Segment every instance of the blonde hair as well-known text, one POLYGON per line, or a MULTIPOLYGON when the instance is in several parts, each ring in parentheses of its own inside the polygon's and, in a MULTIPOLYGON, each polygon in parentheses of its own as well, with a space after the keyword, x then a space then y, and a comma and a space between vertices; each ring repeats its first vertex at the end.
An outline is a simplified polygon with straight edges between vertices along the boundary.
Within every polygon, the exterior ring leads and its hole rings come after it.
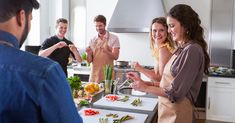
MULTIPOLYGON (((156 52, 155 47, 155 43, 153 38, 152 37, 152 25, 155 23, 162 24, 167 30, 168 28, 166 21, 166 18, 164 17, 157 17, 159 18, 154 18, 152 21, 151 25, 150 26, 150 47, 152 51, 153 55, 153 56, 158 57, 158 52, 156 52)), ((165 41, 162 43, 166 44, 167 47, 170 52, 173 52, 174 48, 175 50, 174 43, 171 38, 169 33, 167 31, 166 34, 167 32, 167 37, 165 41)))

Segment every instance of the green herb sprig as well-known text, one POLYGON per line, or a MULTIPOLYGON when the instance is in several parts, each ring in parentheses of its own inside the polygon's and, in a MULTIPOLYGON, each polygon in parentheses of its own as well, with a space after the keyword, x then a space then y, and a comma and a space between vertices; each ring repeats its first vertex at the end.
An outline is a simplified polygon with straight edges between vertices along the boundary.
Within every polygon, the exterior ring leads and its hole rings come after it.
POLYGON ((82 83, 79 77, 78 76, 75 76, 67 78, 68 81, 71 89, 73 93, 74 90, 78 90, 82 88, 82 83))

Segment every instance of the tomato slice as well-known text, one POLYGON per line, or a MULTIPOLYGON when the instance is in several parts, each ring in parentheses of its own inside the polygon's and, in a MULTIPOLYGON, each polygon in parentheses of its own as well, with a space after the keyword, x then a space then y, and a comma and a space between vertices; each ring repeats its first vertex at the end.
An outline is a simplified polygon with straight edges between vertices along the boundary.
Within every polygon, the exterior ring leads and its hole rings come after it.
POLYGON ((115 101, 119 98, 118 97, 117 95, 108 95, 107 94, 106 99, 111 101, 115 101))
POLYGON ((86 109, 85 111, 84 109, 84 113, 86 116, 90 116, 94 115, 99 114, 99 111, 98 111, 91 109, 86 109))

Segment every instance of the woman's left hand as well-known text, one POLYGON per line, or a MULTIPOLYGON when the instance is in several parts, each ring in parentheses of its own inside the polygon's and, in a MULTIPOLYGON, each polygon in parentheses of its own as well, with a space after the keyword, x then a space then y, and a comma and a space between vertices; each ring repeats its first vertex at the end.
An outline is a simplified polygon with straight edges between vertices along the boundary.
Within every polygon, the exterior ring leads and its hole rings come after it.
POLYGON ((147 85, 141 80, 137 81, 134 81, 131 86, 133 89, 138 90, 144 92, 145 92, 148 85, 147 85))

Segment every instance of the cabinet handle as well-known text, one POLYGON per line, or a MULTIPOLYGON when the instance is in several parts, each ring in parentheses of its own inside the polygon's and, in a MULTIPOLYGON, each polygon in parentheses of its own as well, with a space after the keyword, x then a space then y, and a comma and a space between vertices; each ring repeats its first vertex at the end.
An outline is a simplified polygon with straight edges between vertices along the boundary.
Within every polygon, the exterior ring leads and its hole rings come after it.
POLYGON ((208 101, 209 99, 208 104, 208 111, 210 108, 210 96, 209 98, 208 101))
POLYGON ((228 82, 215 82, 216 84, 220 84, 223 85, 221 84, 226 85, 230 85, 232 83, 228 82))

